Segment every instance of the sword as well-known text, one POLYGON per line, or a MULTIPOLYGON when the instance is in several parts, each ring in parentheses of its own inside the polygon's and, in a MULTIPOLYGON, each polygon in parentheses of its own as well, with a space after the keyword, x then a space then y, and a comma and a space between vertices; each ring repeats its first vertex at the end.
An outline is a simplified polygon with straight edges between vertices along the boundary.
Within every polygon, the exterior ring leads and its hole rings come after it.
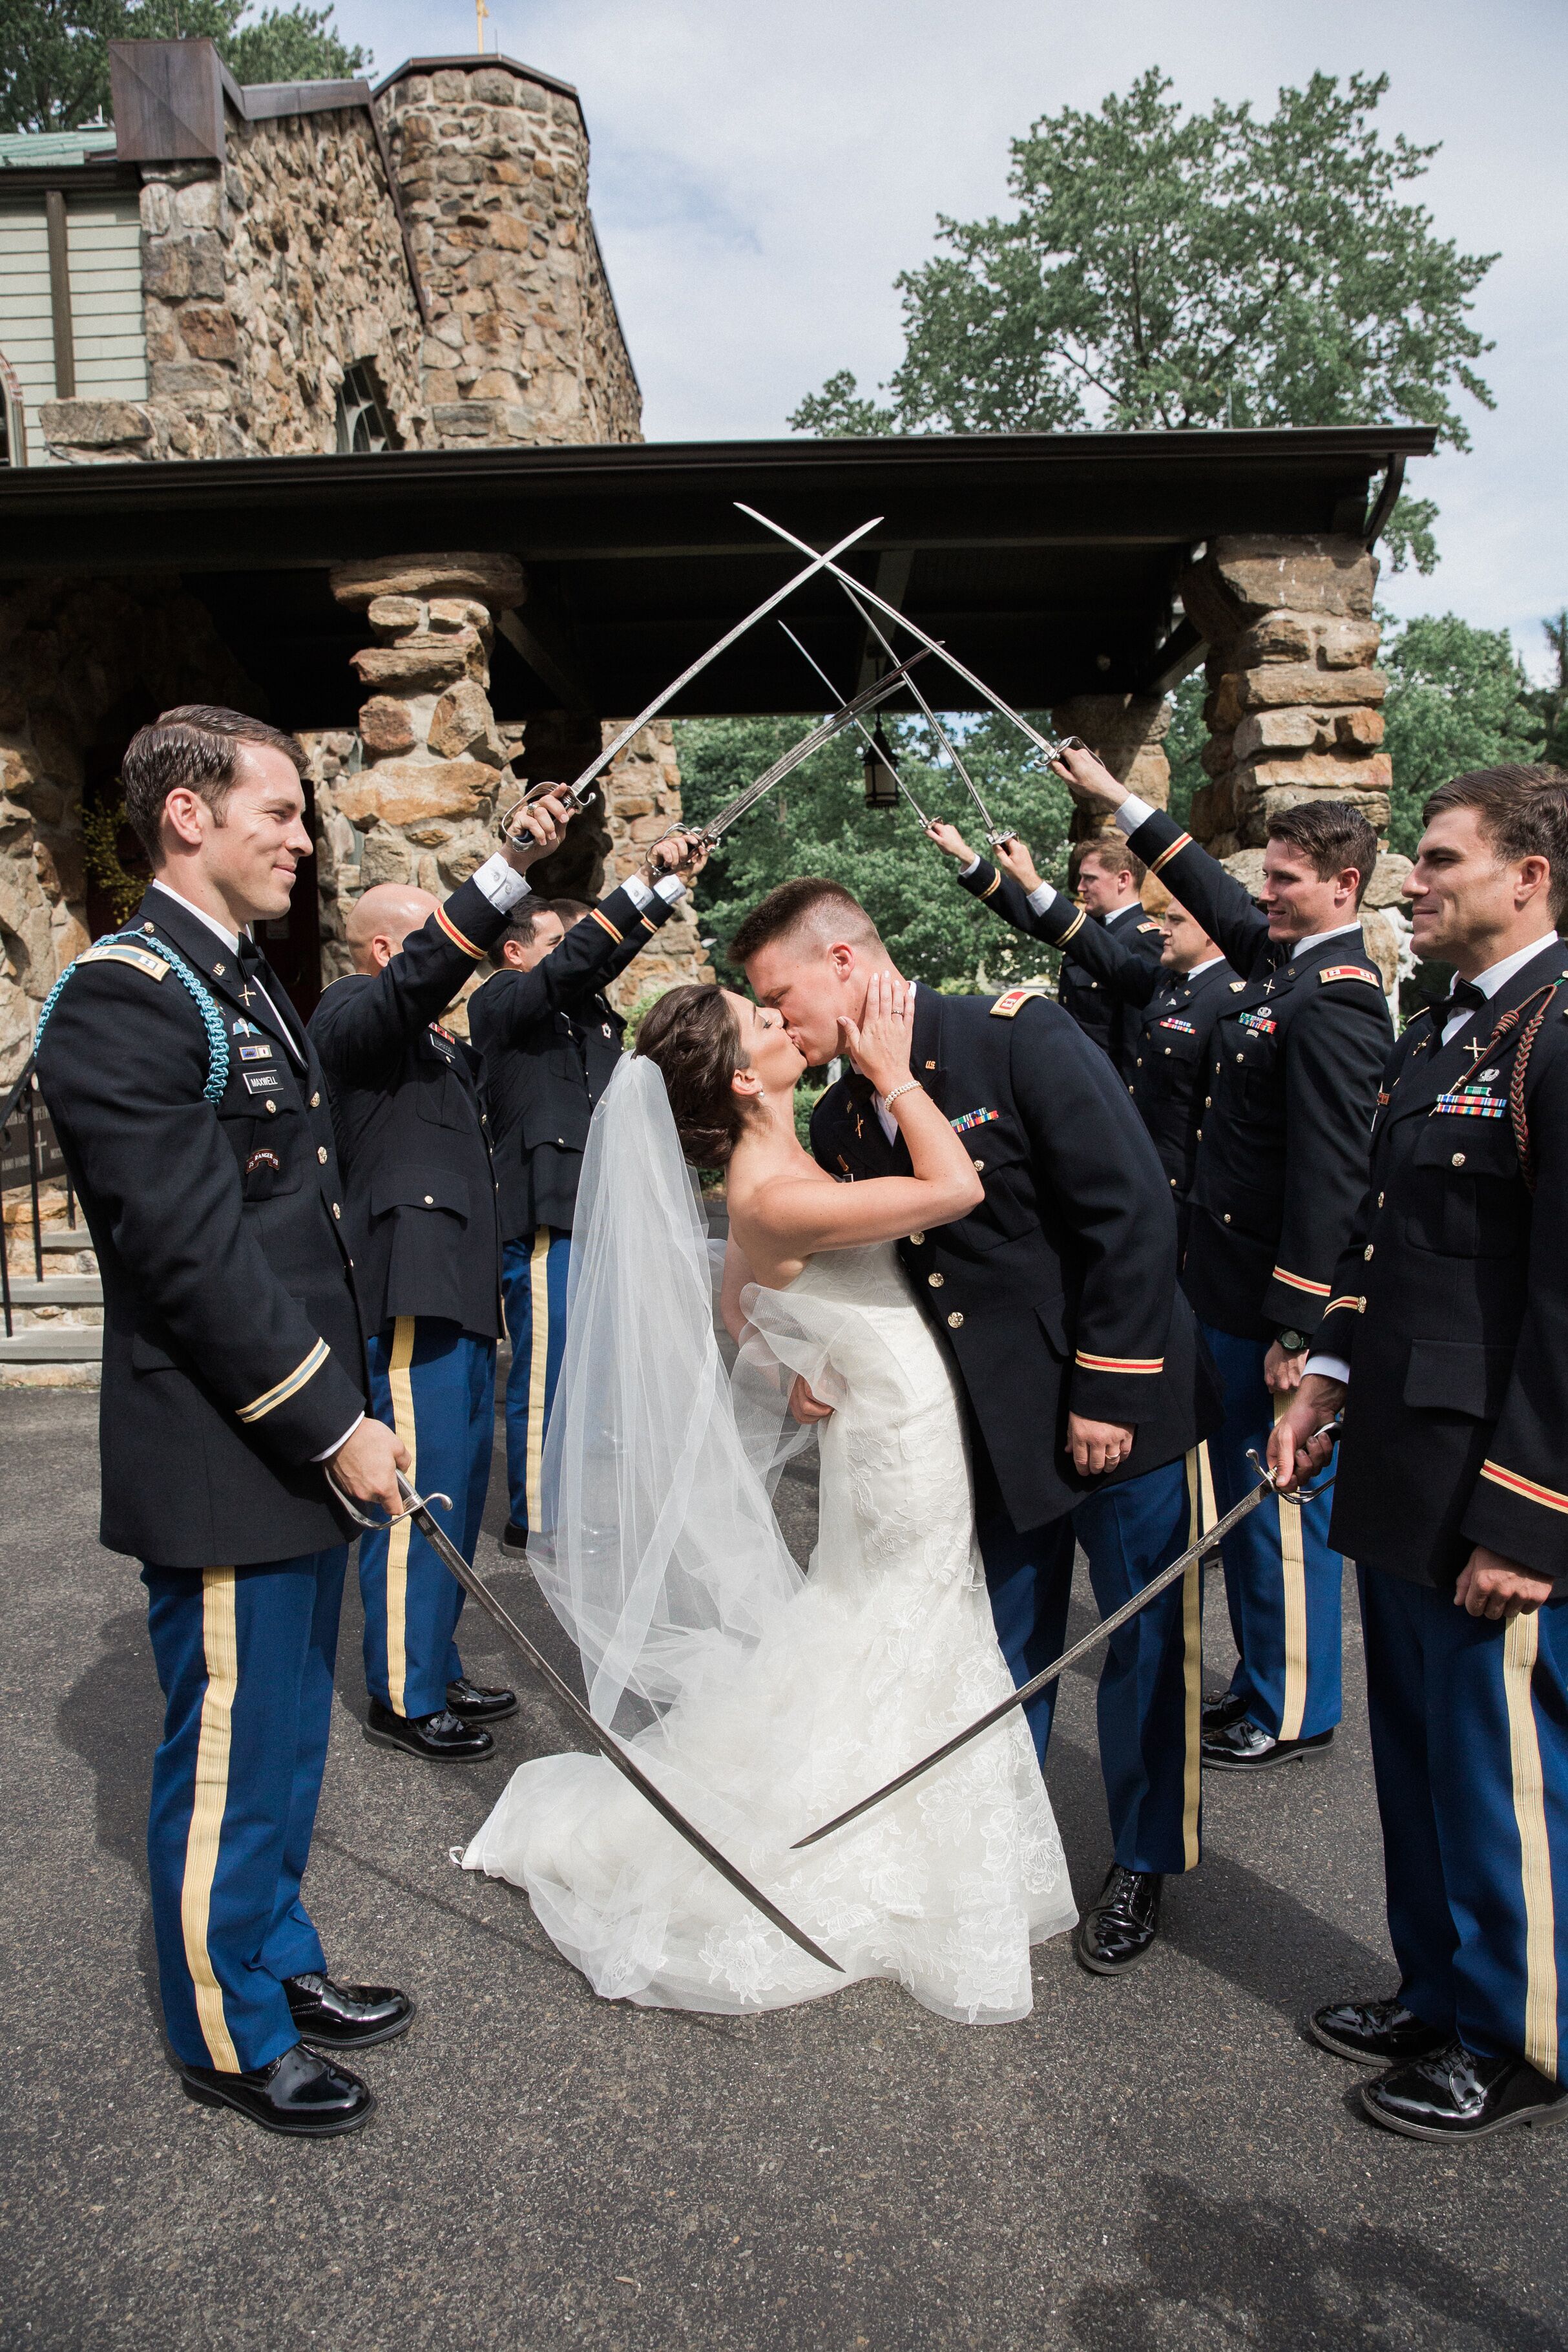
MULTIPOLYGON (((956 748, 919 689, 912 681, 911 690, 936 740, 975 802, 986 827, 988 843, 993 846, 1014 836, 1010 829, 998 830, 981 795, 956 748)), ((867 629, 873 634, 890 660, 897 658, 891 643, 862 603, 859 596, 846 586, 845 593, 867 629)))
MULTIPOLYGON (((579 811, 589 804, 594 781, 640 730, 723 652, 817 572, 877 527, 883 518, 877 517, 858 528, 823 555, 806 548, 812 561, 724 635, 655 697, 569 786, 561 787, 540 782, 525 788, 496 821, 503 840, 511 837, 507 827, 520 807, 529 805, 550 791, 562 792, 579 811)), ((502 770, 503 777, 511 770, 509 761, 502 770)))
POLYGON ((420 1528, 444 1565, 513 1643, 566 1711, 605 1757, 695 1852, 738 1893, 812 1958, 838 1974, 842 1968, 806 1935, 688 1821, 595 1717, 517 1624, 434 1519, 431 1507, 435 1502, 452 1509, 451 1499, 443 1494, 423 1498, 399 1472, 397 1484, 406 1508, 386 1520, 371 1519, 347 1494, 329 1468, 327 1481, 349 1515, 365 1528, 379 1529, 408 1517, 420 1528))
MULTIPOLYGON (((1257 1485, 1193 1544, 1130 1600, 1101 1622, 1051 1664, 955 1736, 890 1781, 797 1842, 793 1851, 810 1846, 841 1828, 927 1772, 1043 1690, 1172 1585, 1197 1561, 1205 1563, 1221 1538, 1270 1495, 1298 1508, 1333 1483, 1332 1477, 1297 1493, 1282 1494, 1253 1449, 1248 1456, 1260 1474, 1257 1485)), ((1341 1424, 1337 1418, 1314 1434, 1337 1436, 1341 1424)))
MULTIPOLYGON (((1067 736, 1053 743, 1042 736, 987 684, 905 614, 841 569, 833 559, 839 551, 834 549, 820 559, 821 564, 846 589, 913 634, 929 650, 940 653, 951 669, 976 689, 991 707, 1013 724, 1052 761, 1057 761, 1067 749, 1084 748, 1081 737, 1067 736)), ((741 511, 802 552, 813 553, 809 544, 742 501, 735 502, 741 511)))
MULTIPOLYGON (((857 715, 855 721, 858 730, 870 749, 876 754, 880 764, 885 766, 919 822, 924 829, 928 822, 904 780, 897 767, 885 760, 874 737, 857 715)), ((827 673, 789 625, 781 620, 778 625, 832 695, 837 691, 827 673)))

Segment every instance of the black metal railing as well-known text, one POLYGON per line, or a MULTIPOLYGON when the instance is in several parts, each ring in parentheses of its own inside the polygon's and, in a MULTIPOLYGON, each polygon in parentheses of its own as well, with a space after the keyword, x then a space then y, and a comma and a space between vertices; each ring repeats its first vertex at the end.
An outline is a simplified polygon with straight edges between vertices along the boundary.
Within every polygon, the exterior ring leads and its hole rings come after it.
POLYGON ((31 1055, 0 1106, 0 1301, 5 1338, 14 1336, 14 1310, 10 1267, 10 1235, 4 1223, 5 1192, 23 1181, 28 1187, 32 1224, 35 1277, 43 1282, 43 1227, 41 1192, 45 1180, 62 1177, 66 1191, 68 1227, 74 1233, 77 1223, 75 1191, 47 1110, 37 1087, 36 1056, 31 1055))

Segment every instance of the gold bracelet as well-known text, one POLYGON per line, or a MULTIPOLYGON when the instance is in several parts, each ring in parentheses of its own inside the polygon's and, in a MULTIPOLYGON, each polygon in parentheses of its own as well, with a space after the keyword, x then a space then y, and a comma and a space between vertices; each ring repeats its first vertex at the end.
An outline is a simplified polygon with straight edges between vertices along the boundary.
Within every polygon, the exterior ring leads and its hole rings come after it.
POLYGON ((921 1082, 912 1077, 908 1080, 901 1083, 883 1097, 883 1107, 890 1111, 893 1104, 900 1096, 913 1090, 921 1090, 921 1082))

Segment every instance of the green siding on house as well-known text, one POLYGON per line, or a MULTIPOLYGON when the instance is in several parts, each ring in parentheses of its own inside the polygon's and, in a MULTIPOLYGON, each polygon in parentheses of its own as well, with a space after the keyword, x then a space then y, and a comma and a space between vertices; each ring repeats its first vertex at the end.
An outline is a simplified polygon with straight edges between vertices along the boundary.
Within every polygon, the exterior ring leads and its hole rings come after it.
MULTIPOLYGON (((140 218, 137 196, 129 193, 67 200, 67 226, 78 398, 143 400, 148 388, 140 255, 140 218)), ((19 382, 25 408, 28 463, 47 463, 38 412, 56 394, 46 215, 41 195, 7 200, 0 167, 0 352, 19 382)))

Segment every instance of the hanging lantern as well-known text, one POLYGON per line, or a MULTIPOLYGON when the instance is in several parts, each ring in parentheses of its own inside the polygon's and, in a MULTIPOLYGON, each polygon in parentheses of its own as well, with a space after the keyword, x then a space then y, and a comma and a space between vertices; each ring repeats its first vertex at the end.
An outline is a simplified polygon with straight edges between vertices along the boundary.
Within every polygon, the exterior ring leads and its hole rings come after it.
POLYGON ((898 807, 897 760, 879 721, 872 740, 862 749, 862 768, 865 806, 870 809, 891 811, 898 807))

